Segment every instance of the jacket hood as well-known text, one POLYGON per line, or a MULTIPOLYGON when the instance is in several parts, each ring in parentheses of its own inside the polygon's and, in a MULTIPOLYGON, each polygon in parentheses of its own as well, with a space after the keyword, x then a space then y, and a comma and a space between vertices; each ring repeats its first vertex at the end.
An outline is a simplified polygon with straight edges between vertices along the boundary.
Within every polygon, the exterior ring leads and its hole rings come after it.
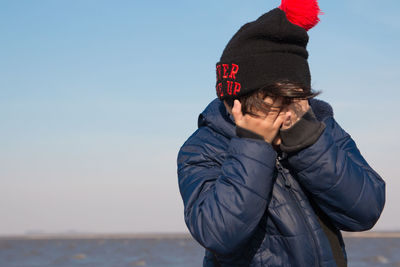
MULTIPOLYGON (((211 102, 199 116, 198 119, 198 127, 207 126, 211 128, 217 132, 229 138, 236 136, 235 123, 232 115, 226 110, 225 106, 222 101, 217 98, 211 102)), ((321 100, 315 99, 310 99, 309 102, 312 109, 318 120, 323 121, 325 118, 333 116, 333 111, 331 106, 327 103, 321 100)))
POLYGON ((217 132, 229 138, 236 136, 235 129, 235 125, 234 120, 231 114, 226 110, 225 106, 221 100, 216 99, 211 102, 199 116, 198 119, 198 127, 207 126, 211 128, 217 132))

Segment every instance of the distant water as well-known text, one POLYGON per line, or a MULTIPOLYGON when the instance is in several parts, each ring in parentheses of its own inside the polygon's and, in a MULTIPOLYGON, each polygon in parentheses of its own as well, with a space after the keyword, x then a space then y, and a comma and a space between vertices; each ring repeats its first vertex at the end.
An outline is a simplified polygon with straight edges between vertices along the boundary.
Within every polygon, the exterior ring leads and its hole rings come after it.
MULTIPOLYGON (((75 239, 59 240, 55 239, 39 240, 8 240, 0 239, 0 267, 29 267, 34 266, 47 267, 51 266, 64 267, 84 266, 97 267, 134 267, 138 266, 167 267, 197 267, 202 265, 204 250, 192 239, 179 238, 173 239, 75 239)), ((360 267, 369 266, 377 267, 400 266, 400 238, 345 238, 350 267, 360 267)))

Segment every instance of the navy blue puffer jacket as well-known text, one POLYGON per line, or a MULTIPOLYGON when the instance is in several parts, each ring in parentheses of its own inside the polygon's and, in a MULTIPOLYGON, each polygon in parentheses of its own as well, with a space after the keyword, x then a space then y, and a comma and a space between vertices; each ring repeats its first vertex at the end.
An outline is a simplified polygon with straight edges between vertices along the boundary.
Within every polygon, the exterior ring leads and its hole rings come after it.
POLYGON ((325 123, 326 128, 316 143, 294 154, 288 155, 278 155, 271 145, 263 141, 237 137, 235 133, 235 124, 221 101, 216 98, 199 117, 198 129, 185 143, 180 150, 178 157, 178 174, 180 191, 184 202, 185 222, 192 235, 206 250, 203 266, 300 266, 336 266, 328 240, 311 205, 311 200, 326 215, 338 231, 344 254, 344 246, 339 230, 350 231, 363 231, 372 228, 379 218, 384 206, 385 198, 385 183, 363 158, 350 136, 334 121, 332 109, 327 103, 317 100, 310 100, 311 106, 318 119, 325 123))

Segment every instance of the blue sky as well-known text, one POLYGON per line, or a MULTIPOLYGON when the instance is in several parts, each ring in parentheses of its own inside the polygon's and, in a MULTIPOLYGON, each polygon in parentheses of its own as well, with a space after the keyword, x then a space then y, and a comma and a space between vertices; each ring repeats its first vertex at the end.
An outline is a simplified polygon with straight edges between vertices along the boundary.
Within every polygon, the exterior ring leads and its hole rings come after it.
MULTIPOLYGON (((224 1, 175 1, 105 0, 65 1, 0 0, 0 177, 2 185, 0 189, 0 234, 17 234, 29 231, 61 232, 72 230, 87 232, 169 232, 186 231, 183 219, 183 209, 178 190, 176 172, 176 155, 180 146, 196 128, 197 116, 214 97, 215 74, 214 68, 227 42, 240 26, 279 5, 279 1, 224 1)), ((400 96, 398 81, 399 69, 400 23, 398 19, 399 1, 391 0, 382 2, 369 0, 319 0, 324 13, 319 25, 310 31, 310 63, 314 88, 323 92, 320 98, 331 103, 339 123, 353 136, 366 159, 387 181, 387 205, 376 230, 399 230, 398 206, 400 185, 397 154, 400 149, 398 138, 400 131, 397 103, 400 96)))

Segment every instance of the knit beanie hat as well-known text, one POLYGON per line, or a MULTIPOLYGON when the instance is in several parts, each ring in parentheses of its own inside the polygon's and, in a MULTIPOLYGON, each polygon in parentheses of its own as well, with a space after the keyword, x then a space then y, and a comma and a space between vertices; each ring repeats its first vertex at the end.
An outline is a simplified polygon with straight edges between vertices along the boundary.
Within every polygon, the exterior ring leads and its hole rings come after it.
POLYGON ((309 55, 306 48, 309 39, 307 31, 316 25, 319 21, 318 15, 321 14, 317 0, 282 0, 281 6, 263 15, 255 21, 245 24, 231 39, 224 50, 220 60, 216 65, 217 79, 216 91, 219 99, 235 98, 279 82, 288 82, 301 85, 307 88, 311 88, 311 77, 307 60, 309 55))

